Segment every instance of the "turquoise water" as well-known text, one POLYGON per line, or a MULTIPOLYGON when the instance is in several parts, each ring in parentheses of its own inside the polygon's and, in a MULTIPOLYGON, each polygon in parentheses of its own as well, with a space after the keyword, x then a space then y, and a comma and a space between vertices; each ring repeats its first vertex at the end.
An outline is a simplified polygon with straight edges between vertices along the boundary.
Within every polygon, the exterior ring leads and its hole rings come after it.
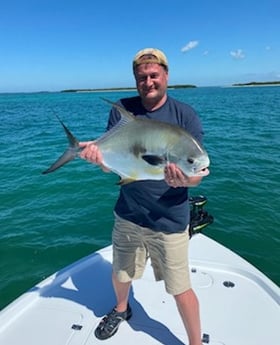
MULTIPOLYGON (((109 108, 100 98, 102 96, 114 100, 136 94, 132 92, 124 92, 65 94, 61 93, 23 94, 0 94, 0 165, 1 194, 0 215, 0 308, 44 278, 68 264, 110 243, 113 205, 118 193, 118 176, 101 172, 97 167, 78 159, 53 174, 45 175, 41 174, 62 152, 68 146, 63 130, 55 116, 59 115, 80 140, 94 139, 105 130, 109 108)), ((200 186, 191 191, 192 195, 204 194, 209 198, 207 210, 216 218, 214 224, 207 228, 205 233, 238 253, 259 268, 280 286, 280 257, 279 253, 280 233, 279 218, 280 200, 279 175, 280 157, 279 153, 280 143, 280 87, 259 87, 255 88, 203 88, 180 90, 169 90, 171 95, 192 105, 200 114, 205 129, 205 145, 211 157, 211 173, 200 186)))

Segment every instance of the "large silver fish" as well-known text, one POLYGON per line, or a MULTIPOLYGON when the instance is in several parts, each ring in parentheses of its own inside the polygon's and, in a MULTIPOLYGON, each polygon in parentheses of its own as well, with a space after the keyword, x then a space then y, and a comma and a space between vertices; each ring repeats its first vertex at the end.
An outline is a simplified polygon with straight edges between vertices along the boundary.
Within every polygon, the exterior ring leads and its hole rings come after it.
MULTIPOLYGON (((210 163, 208 155, 202 146, 187 132, 178 126, 150 119, 139 118, 113 102, 112 105, 117 108, 121 115, 121 119, 114 127, 99 138, 94 142, 99 148, 102 154, 104 167, 105 166, 120 176, 121 180, 120 185, 138 180, 160 180, 164 179, 164 168, 167 163, 175 163, 183 172, 186 176, 204 176, 208 174, 208 167, 210 163)), ((52 172, 73 159, 79 155, 80 148, 78 141, 60 119, 59 120, 67 135, 70 145, 61 157, 42 174, 46 174, 52 172)))

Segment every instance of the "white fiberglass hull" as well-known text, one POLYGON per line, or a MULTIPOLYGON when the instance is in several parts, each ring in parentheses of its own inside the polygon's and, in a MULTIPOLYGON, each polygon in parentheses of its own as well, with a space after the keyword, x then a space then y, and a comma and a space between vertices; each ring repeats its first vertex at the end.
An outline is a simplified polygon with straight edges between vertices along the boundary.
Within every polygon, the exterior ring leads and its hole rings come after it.
MULTIPOLYGON (((150 265, 148 264, 143 278, 134 282, 130 298, 133 315, 129 322, 124 322, 113 337, 103 342, 95 338, 94 331, 102 316, 110 311, 115 302, 111 281, 111 247, 109 246, 85 258, 58 272, 36 286, 0 312, 0 344, 7 345, 66 345, 121 344, 146 345, 154 344, 177 345, 188 344, 184 328, 172 297, 166 294, 163 283, 154 281, 153 273, 150 265)), ((190 259, 192 284, 200 302, 202 329, 206 343, 213 345, 250 345, 279 344, 280 306, 280 289, 263 274, 247 262, 223 246, 203 235, 197 234, 190 240, 190 259)))

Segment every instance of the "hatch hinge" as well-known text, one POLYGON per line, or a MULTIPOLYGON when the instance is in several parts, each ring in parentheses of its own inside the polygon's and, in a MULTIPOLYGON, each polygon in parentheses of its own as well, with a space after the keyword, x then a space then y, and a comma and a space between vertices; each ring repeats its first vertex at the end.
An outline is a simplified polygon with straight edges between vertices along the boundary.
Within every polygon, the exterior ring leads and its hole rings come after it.
POLYGON ((208 344, 210 341, 210 335, 205 333, 203 333, 202 338, 202 342, 208 344))

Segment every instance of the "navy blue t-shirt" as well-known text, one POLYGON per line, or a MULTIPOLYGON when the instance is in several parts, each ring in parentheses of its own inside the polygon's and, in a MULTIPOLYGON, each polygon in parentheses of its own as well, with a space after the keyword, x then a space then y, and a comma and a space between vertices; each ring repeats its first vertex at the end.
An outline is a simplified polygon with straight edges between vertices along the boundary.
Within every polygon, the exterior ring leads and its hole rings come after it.
MULTIPOLYGON (((115 212, 121 217, 141 226, 149 228, 156 231, 161 231, 170 233, 184 231, 189 223, 189 213, 188 188, 183 187, 175 188, 170 187, 164 180, 145 180, 134 182, 121 186, 119 197, 115 206, 115 212)), ((154 111, 147 111, 142 105, 140 97, 134 97, 121 99, 118 103, 135 115, 160 121, 178 125, 184 128, 191 134, 201 143, 203 134, 200 121, 196 113, 193 108, 168 96, 164 105, 154 111)), ((116 108, 112 108, 108 122, 107 130, 113 127, 120 119, 120 114, 116 108)))

